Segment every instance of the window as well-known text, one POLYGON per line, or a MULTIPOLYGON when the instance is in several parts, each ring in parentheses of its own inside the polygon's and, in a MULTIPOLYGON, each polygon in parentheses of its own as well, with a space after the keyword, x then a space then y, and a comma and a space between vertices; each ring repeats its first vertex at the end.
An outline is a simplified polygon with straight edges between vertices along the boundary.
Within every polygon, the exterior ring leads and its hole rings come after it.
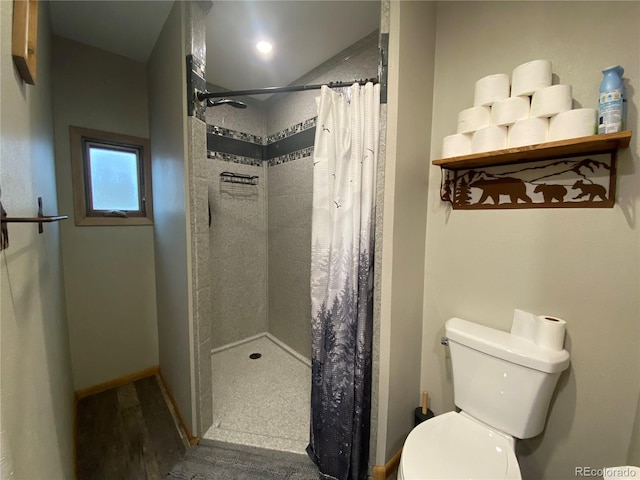
POLYGON ((150 148, 148 139, 113 133, 70 126, 70 140, 74 199, 75 223, 80 226, 117 225, 149 225, 153 223, 151 189, 150 148))

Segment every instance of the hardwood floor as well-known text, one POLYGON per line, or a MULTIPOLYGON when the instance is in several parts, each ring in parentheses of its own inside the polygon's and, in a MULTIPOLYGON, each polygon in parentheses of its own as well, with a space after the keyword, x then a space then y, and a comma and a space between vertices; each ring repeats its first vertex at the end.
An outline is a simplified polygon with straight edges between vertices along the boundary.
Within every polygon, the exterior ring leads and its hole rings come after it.
POLYGON ((180 431, 169 407, 166 395, 157 375, 153 375, 82 399, 78 401, 77 418, 77 480, 150 480, 163 479, 185 451, 188 445, 186 438, 180 431))

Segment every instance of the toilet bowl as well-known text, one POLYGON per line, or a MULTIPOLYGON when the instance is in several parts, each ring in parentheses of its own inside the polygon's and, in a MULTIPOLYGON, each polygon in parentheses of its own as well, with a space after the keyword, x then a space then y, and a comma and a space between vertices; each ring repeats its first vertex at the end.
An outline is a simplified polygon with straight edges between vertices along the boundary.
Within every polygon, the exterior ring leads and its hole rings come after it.
POLYGON ((398 480, 449 480, 458 479, 473 480, 522 479, 515 451, 515 440, 538 436, 543 430, 551 398, 561 372, 569 366, 569 353, 565 350, 552 350, 538 346, 527 337, 493 329, 453 317, 445 323, 446 341, 450 349, 455 403, 461 413, 450 412, 422 422, 410 432, 403 447, 398 473, 398 480))
POLYGON ((435 479, 444 480, 463 479, 520 480, 521 476, 514 450, 514 439, 479 422, 464 413, 449 412, 424 422, 412 430, 405 442, 398 472, 398 480, 418 480, 435 479))

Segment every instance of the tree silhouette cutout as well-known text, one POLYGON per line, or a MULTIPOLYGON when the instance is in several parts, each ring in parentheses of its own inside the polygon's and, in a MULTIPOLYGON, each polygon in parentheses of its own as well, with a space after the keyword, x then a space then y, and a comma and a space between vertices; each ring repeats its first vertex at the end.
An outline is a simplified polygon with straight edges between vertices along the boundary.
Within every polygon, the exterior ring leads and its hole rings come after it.
POLYGON ((455 198, 454 203, 457 205, 470 205, 472 198, 467 179, 464 176, 459 179, 455 192, 455 198))

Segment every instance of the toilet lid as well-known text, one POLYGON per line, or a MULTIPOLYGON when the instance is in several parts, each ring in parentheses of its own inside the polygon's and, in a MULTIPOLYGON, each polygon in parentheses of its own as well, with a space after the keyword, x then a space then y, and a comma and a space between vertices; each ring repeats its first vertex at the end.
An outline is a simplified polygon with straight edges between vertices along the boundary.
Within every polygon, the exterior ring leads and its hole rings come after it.
POLYGON ((521 479, 520 472, 515 454, 507 439, 486 427, 464 416, 454 412, 449 412, 424 422, 412 430, 406 440, 402 451, 401 462, 402 475, 405 480, 448 479, 521 479))

